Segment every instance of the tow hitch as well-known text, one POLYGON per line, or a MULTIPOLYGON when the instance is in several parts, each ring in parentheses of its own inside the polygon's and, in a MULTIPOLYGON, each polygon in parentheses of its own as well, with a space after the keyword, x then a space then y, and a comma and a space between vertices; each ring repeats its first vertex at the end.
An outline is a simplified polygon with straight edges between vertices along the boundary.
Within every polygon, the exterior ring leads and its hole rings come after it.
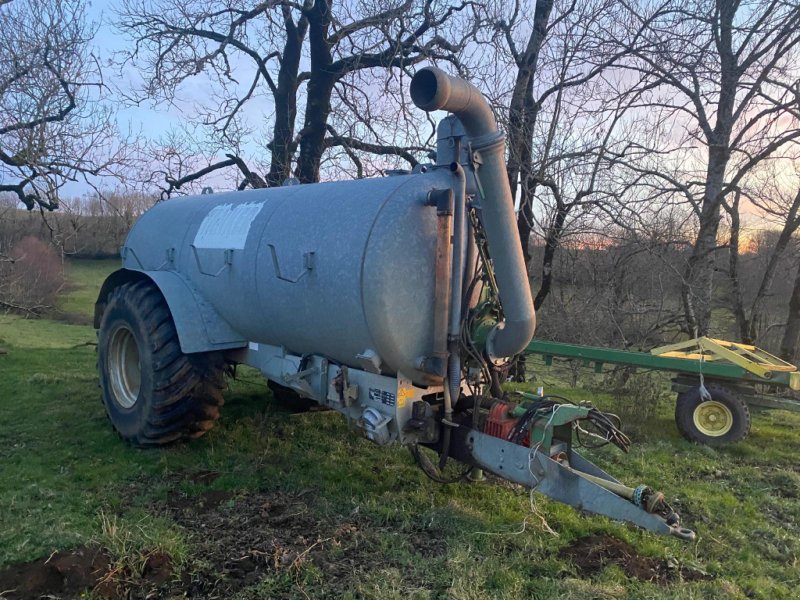
POLYGON ((540 397, 521 393, 523 402, 494 401, 487 414, 481 415, 482 427, 472 427, 472 415, 462 412, 460 425, 454 429, 450 455, 460 461, 480 468, 580 510, 635 524, 646 529, 690 541, 696 538, 694 531, 680 526, 680 517, 666 501, 664 494, 644 484, 628 487, 585 458, 573 448, 573 437, 586 441, 591 438, 597 445, 612 443, 626 453, 631 442, 619 428, 619 419, 588 404, 579 405, 564 403, 553 397, 540 397))

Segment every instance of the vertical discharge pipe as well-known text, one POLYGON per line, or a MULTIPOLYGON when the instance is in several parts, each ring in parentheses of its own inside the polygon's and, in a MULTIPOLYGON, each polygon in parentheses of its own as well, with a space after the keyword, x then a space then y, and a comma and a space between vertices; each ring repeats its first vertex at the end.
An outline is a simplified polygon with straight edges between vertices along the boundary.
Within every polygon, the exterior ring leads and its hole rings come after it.
POLYGON ((451 292, 452 266, 451 255, 452 224, 454 209, 454 195, 452 189, 439 189, 429 193, 428 204, 436 207, 437 213, 437 234, 434 281, 435 305, 433 336, 433 352, 431 356, 422 356, 419 362, 419 368, 423 371, 443 377, 447 386, 448 339, 451 292))
POLYGON ((517 232, 513 201, 508 180, 505 159, 505 138, 498 128, 490 107, 478 89, 464 80, 452 77, 436 67, 426 67, 415 74, 410 85, 411 98, 415 105, 424 111, 444 110, 456 115, 462 123, 470 140, 472 152, 479 155, 480 163, 476 173, 480 184, 481 217, 498 286, 504 319, 493 328, 487 339, 486 353, 492 360, 510 357, 522 351, 532 339, 535 330, 536 318, 519 236, 517 232))
POLYGON ((448 459, 453 415, 453 405, 459 398, 461 386, 461 367, 460 346, 463 291, 467 242, 466 211, 466 176, 462 167, 457 161, 450 164, 450 171, 455 175, 457 182, 455 194, 453 217, 453 237, 450 310, 447 340, 448 355, 447 372, 447 380, 445 385, 443 422, 444 426, 442 449, 438 468, 443 469, 448 459))

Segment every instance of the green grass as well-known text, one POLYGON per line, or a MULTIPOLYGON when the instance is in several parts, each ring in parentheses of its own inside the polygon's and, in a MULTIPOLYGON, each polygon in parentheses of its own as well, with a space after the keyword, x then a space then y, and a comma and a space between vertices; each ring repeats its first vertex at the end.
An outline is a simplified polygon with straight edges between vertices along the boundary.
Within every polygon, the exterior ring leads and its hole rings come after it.
POLYGON ((0 313, 0 342, 21 349, 67 349, 95 340, 95 330, 85 325, 76 325, 42 319, 24 319, 14 315, 0 313))
MULTIPOLYGON (((192 543, 181 527, 157 510, 177 489, 194 496, 209 488, 244 494, 259 491, 301 492, 317 518, 335 523, 357 521, 371 553, 356 565, 342 596, 356 598, 648 598, 794 598, 800 579, 800 474, 796 468, 800 447, 800 416, 778 411, 755 415, 752 435, 742 444, 721 448, 697 447, 678 437, 667 401, 646 413, 634 410, 636 444, 628 456, 607 448, 592 452, 590 457, 627 483, 647 482, 664 490, 700 538, 692 545, 586 515, 537 495, 533 513, 527 493, 511 486, 486 484, 438 485, 425 478, 402 448, 379 448, 364 440, 335 412, 292 415, 274 405, 260 375, 246 368, 227 395, 222 418, 216 428, 194 443, 161 450, 135 450, 122 443, 110 428, 101 405, 95 374, 94 331, 89 327, 0 315, 0 344, 10 352, 0 357, 0 566, 31 559, 93 540, 101 542, 123 561, 159 547, 187 572, 196 567, 192 543), (680 563, 698 565, 714 577, 707 581, 661 585, 628 579, 618 568, 607 568, 591 578, 581 577, 572 565, 558 558, 558 550, 581 536, 604 532, 628 542, 643 556, 672 557, 680 563), (208 487, 194 482, 184 474, 206 469, 221 473, 208 487), (419 540, 436 540, 436 551, 424 553, 419 540), (546 532, 542 518, 557 535, 546 532)), ((238 593, 240 598, 331 597, 326 571, 310 563, 295 572, 285 570, 266 575, 238 593)), ((579 400, 593 399, 601 408, 631 409, 607 394, 596 391, 602 380, 586 372, 587 388, 568 388, 564 372, 537 366, 539 375, 532 385, 579 400)), ((63 305, 90 315, 100 277, 113 267, 105 261, 98 265, 81 263, 70 270, 77 283, 63 305)), ((650 381, 639 385, 644 398, 650 381)))
POLYGON ((117 259, 91 260, 84 259, 69 261, 66 271, 69 283, 69 291, 61 298, 60 309, 67 313, 75 314, 91 318, 94 313, 94 305, 101 287, 102 283, 106 276, 121 266, 121 261, 117 259))

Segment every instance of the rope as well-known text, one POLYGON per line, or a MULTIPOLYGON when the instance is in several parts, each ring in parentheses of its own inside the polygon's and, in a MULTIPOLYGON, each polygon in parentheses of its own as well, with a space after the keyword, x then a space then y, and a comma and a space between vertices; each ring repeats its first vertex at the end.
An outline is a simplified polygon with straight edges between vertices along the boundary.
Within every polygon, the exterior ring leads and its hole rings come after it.
POLYGON ((703 366, 704 362, 705 354, 701 347, 701 353, 699 361, 699 378, 700 380, 699 391, 702 401, 711 401, 712 397, 709 391, 705 386, 704 381, 703 366))

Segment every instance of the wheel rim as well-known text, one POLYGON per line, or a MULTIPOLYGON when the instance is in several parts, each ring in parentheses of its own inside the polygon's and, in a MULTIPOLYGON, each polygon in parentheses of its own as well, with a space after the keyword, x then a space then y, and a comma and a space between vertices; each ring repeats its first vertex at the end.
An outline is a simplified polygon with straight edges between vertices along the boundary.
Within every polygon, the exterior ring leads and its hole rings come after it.
POLYGON ((693 421, 696 428, 703 434, 710 437, 717 437, 722 436, 729 432, 733 425, 733 415, 730 409, 720 402, 711 400, 700 403, 695 409, 693 415, 693 421))
POLYGON ((136 403, 139 393, 141 381, 141 369, 138 345, 132 331, 125 326, 119 326, 111 335, 109 346, 108 365, 108 372, 112 389, 117 403, 124 408, 130 408, 136 403))

